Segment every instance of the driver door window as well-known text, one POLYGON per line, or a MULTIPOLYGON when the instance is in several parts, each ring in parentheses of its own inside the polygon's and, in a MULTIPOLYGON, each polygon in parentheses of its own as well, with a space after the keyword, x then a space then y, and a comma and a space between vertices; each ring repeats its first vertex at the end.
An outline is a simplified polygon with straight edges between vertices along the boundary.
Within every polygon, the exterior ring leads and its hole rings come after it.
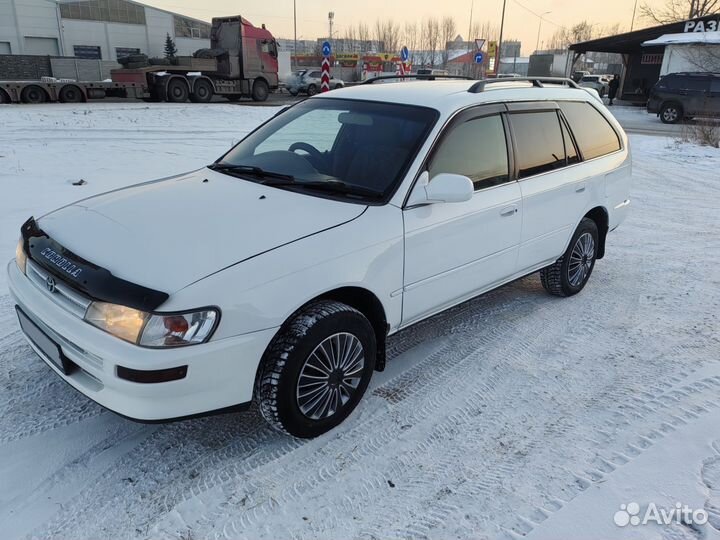
POLYGON ((265 152, 274 151, 287 151, 293 143, 301 141, 311 145, 321 152, 328 152, 332 149, 342 125, 339 120, 339 115, 344 111, 327 109, 315 109, 298 118, 293 122, 278 130, 255 148, 254 154, 258 155, 265 152))

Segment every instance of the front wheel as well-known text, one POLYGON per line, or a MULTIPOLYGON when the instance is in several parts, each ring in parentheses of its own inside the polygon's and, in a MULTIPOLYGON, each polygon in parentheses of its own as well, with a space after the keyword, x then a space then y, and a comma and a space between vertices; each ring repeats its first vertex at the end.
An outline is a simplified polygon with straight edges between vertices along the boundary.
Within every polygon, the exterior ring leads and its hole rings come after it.
POLYGON ((675 124, 682 120, 683 114, 682 108, 678 105, 673 103, 663 105, 660 111, 660 118, 663 123, 668 124, 675 124))
POLYGON ((339 425, 356 407, 368 386, 375 364, 377 346, 373 327, 364 315, 350 306, 334 301, 321 301, 309 305, 297 313, 282 327, 264 354, 256 384, 256 394, 263 417, 276 429, 300 438, 316 437, 339 425))
POLYGON ((565 253, 556 262, 540 271, 541 282, 546 291, 557 296, 571 296, 580 292, 588 281, 593 270, 597 255, 598 237, 598 231, 596 223, 588 218, 583 218, 576 230, 565 253))
POLYGON ((257 79, 253 84, 251 93, 253 101, 263 102, 267 100, 269 93, 269 87, 266 81, 262 79, 257 79))

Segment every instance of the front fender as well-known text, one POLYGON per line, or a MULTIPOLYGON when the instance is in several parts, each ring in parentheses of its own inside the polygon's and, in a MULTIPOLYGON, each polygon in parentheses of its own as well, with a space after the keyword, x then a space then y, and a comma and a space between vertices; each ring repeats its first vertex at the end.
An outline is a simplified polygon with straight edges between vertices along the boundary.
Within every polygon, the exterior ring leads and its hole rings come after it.
POLYGON ((391 205, 371 207, 360 217, 350 222, 262 254, 207 277, 173 294, 159 310, 170 311, 189 309, 203 305, 218 305, 222 312, 221 321, 213 339, 220 339, 266 329, 278 327, 299 307, 333 289, 349 286, 365 288, 374 294, 382 303, 391 329, 397 328, 401 321, 403 262, 403 228, 401 210, 391 205))

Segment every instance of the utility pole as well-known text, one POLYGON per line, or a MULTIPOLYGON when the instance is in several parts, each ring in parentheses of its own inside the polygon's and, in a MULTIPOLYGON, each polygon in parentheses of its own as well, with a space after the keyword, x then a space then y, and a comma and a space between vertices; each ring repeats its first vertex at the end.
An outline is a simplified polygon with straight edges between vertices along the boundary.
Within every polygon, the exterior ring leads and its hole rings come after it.
MULTIPOLYGON (((293 0, 293 14, 294 36, 294 41, 293 54, 295 57, 295 64, 297 67, 297 19, 296 0, 293 0)), ((291 67, 292 70, 292 64, 291 67)))
POLYGON ((636 12, 637 4, 637 0, 635 0, 634 5, 632 18, 631 23, 630 31, 632 32, 634 27, 634 23, 636 12))
MULTIPOLYGON (((471 43, 473 38, 471 37, 472 31, 472 24, 473 14, 474 0, 471 0, 470 19, 468 33, 467 37, 468 49, 468 55, 471 51, 471 43)), ((470 65, 469 61, 466 65, 466 75, 469 75, 470 69, 470 65)))
POLYGON ((502 42, 503 38, 504 22, 506 7, 506 0, 503 0, 503 5, 501 21, 500 34, 499 36, 497 54, 495 71, 496 75, 500 72, 500 62, 502 55, 502 42))
POLYGON ((334 12, 329 12, 328 14, 329 28, 329 39, 332 40, 333 38, 333 30, 334 16, 334 12))

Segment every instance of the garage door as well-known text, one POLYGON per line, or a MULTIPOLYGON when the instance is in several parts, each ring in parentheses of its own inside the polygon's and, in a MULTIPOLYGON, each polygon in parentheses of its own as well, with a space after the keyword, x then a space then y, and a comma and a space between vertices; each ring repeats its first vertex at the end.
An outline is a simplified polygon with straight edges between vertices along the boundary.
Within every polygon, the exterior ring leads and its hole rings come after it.
POLYGON ((0 41, 0 54, 11 54, 11 50, 10 43, 8 42, 0 41))
POLYGON ((24 38, 25 42, 25 54, 36 55, 49 55, 58 56, 59 54, 58 42, 56 38, 36 37, 26 37, 24 38))

